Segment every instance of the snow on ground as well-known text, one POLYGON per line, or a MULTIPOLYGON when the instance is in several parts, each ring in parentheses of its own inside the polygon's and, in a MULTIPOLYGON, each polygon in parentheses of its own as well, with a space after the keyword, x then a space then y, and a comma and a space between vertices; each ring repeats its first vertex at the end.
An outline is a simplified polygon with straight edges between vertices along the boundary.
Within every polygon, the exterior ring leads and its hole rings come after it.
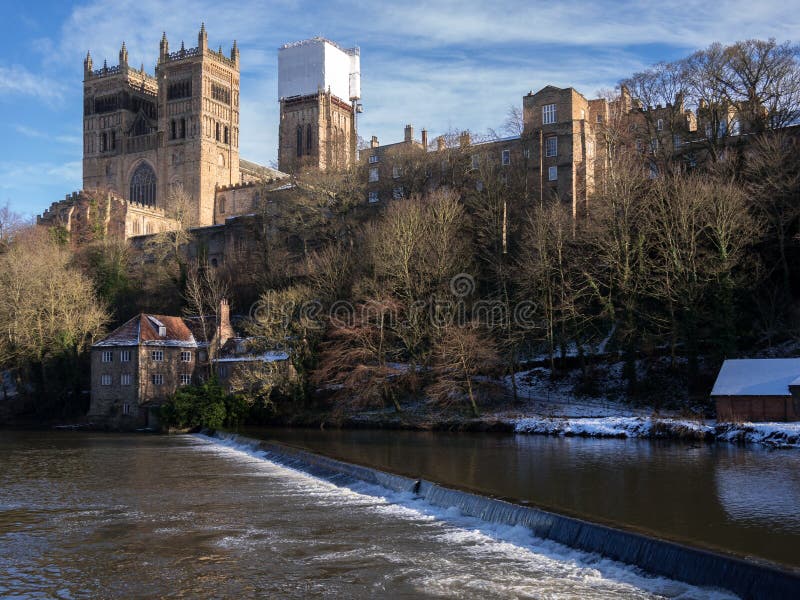
POLYGON ((568 436, 633 438, 674 438, 716 440, 737 443, 754 443, 776 448, 800 448, 800 422, 788 423, 777 422, 765 423, 717 423, 713 421, 694 421, 670 418, 634 417, 572 418, 519 417, 511 420, 517 433, 523 433, 568 436))

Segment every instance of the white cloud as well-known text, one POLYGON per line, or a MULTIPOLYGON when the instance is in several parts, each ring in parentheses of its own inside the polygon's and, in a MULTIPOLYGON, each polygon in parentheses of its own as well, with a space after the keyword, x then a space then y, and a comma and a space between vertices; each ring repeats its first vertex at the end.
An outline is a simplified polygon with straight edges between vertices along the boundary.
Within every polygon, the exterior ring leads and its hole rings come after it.
POLYGON ((82 141, 81 137, 77 135, 61 134, 52 135, 46 132, 21 124, 17 124, 13 126, 14 130, 23 135, 30 138, 48 140, 63 144, 74 146, 75 145, 80 145, 82 141))
POLYGON ((62 99, 64 92, 64 85, 40 73, 35 73, 20 65, 4 66, 0 64, 0 95, 15 96, 31 96, 47 103, 53 104, 62 99))

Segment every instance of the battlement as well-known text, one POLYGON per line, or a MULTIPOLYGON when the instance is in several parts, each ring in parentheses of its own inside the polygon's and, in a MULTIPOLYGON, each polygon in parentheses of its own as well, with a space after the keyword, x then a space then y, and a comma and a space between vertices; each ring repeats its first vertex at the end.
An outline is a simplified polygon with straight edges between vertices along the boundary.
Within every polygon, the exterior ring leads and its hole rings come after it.
MULTIPOLYGON (((258 182, 249 181, 251 182, 239 182, 228 185, 217 185, 215 188, 216 191, 221 192, 243 189, 251 188, 257 186, 258 182)), ((271 183, 274 180, 271 178, 265 182, 271 183)))

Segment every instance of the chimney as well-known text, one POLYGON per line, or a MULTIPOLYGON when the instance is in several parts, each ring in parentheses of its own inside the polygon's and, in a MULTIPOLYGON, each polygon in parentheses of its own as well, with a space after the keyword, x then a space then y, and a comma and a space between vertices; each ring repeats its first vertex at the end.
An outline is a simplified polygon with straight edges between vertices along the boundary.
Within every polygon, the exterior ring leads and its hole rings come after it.
POLYGON ((409 124, 405 126, 404 135, 404 140, 407 144, 413 141, 413 125, 409 124))
POLYGON ((444 138, 445 137, 441 135, 437 137, 437 151, 441 152, 445 150, 446 146, 446 143, 444 138))
POLYGON ((427 151, 428 143, 428 138, 427 133, 428 133, 426 129, 422 129, 421 134, 421 140, 423 148, 427 151))
POLYGON ((378 148, 379 146, 379 142, 377 136, 374 136, 373 134, 370 144, 371 148, 378 148))
POLYGON ((235 335, 230 322, 230 309, 227 299, 222 299, 220 302, 218 318, 218 326, 217 330, 218 342, 220 347, 225 344, 226 341, 235 335))

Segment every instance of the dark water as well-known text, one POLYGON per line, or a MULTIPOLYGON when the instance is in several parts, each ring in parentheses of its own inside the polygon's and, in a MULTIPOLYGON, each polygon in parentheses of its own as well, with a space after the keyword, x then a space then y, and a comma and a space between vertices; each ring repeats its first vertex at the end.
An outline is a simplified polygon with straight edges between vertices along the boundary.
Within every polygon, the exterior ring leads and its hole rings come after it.
POLYGON ((527 435, 458 434, 419 432, 286 430, 269 430, 252 433, 301 446, 344 460, 514 500, 695 545, 800 568, 800 452, 792 450, 779 451, 725 444, 693 445, 637 440, 563 438, 527 435))
POLYGON ((223 444, 192 436, 139 436, 72 433, 0 433, 0 598, 256 597, 277 598, 409 598, 428 597, 483 598, 704 598, 725 595, 645 576, 629 567, 535 539, 523 529, 493 526, 446 511, 437 511, 416 500, 374 488, 342 488, 287 469, 223 444))

